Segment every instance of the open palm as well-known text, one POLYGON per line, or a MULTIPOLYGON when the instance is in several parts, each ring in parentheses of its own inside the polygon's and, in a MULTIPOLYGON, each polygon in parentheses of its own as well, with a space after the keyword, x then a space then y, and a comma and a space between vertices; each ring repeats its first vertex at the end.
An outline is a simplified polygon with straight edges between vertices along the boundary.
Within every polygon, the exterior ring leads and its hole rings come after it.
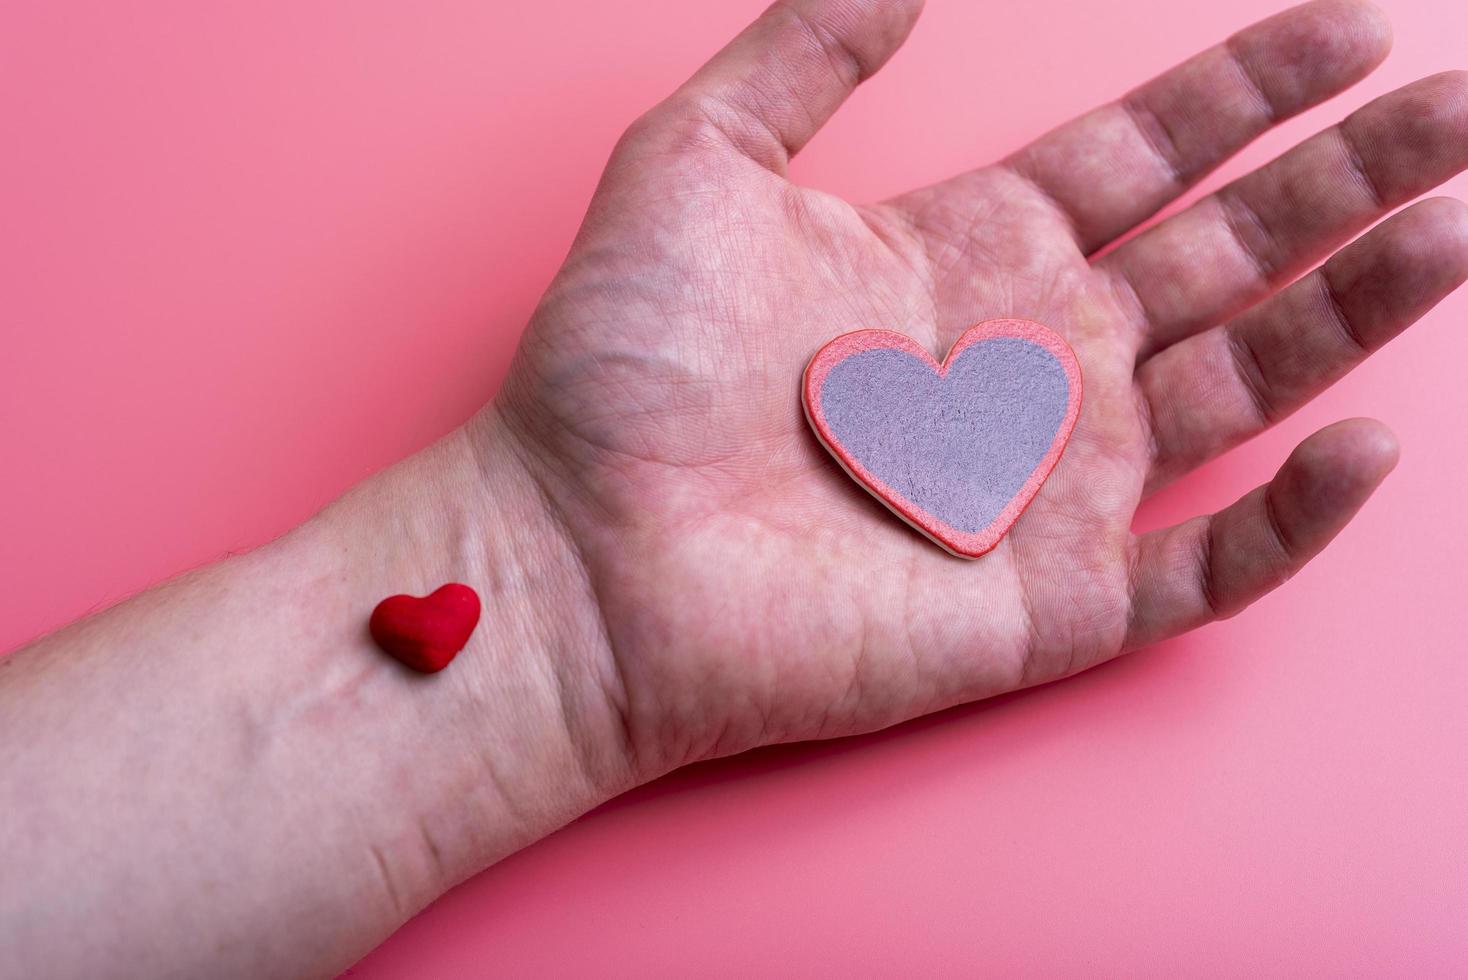
POLYGON ((1468 87, 1462 74, 1436 75, 1384 97, 1269 164, 1098 258, 1097 254, 1266 128, 1356 82, 1384 56, 1389 32, 1372 7, 1320 0, 1265 21, 996 164, 874 206, 857 206, 786 180, 785 165, 851 91, 900 45, 918 14, 916 3, 793 0, 775 5, 673 96, 634 124, 616 149, 571 254, 538 310, 494 414, 524 443, 539 484, 579 552, 605 644, 604 684, 646 773, 772 741, 848 734, 1063 675, 1237 611, 1296 571, 1347 522, 1396 460, 1391 433, 1367 419, 1336 424, 1305 441, 1272 481, 1221 513, 1137 537, 1129 527, 1144 494, 1265 428, 1316 394, 1430 307, 1468 275, 1468 208, 1446 199, 1422 203, 1393 218, 1291 285, 1291 280, 1382 214, 1456 173, 1468 160, 1468 87), (808 430, 797 402, 800 373, 814 351, 837 333, 874 326, 907 332, 940 358, 965 327, 1008 315, 1043 321, 1069 339, 1087 383, 1080 420, 1063 458, 1025 515, 992 553, 972 563, 954 559, 892 517, 841 472, 808 430))

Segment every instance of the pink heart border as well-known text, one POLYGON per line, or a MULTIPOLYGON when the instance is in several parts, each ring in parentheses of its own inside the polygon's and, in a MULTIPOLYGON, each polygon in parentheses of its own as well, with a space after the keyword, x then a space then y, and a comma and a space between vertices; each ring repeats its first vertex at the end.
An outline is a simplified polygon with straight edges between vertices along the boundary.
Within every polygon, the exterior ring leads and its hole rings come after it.
POLYGON ((1029 505, 1061 457, 1079 417, 1083 388, 1080 364, 1068 343, 1053 330, 1035 321, 1013 318, 987 320, 966 329, 952 346, 941 364, 910 337, 890 330, 868 329, 841 334, 822 347, 813 357, 803 375, 802 402, 806 417, 820 442, 854 480, 915 529, 958 558, 977 559, 994 548, 1029 505), (990 524, 976 532, 961 532, 909 500, 864 467, 835 437, 821 408, 820 393, 830 371, 843 360, 858 353, 876 349, 896 349, 919 358, 941 376, 960 353, 976 343, 1003 337, 1026 339, 1049 350, 1061 364, 1069 382, 1069 398, 1066 412, 1048 451, 1022 487, 990 524))

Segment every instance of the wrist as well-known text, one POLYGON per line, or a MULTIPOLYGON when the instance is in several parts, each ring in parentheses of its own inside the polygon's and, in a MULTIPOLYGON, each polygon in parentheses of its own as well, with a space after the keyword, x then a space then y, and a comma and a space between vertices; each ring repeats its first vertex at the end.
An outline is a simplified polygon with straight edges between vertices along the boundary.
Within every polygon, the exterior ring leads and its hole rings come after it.
POLYGON ((484 612, 479 630, 461 656, 478 698, 489 763, 501 762, 493 777, 528 823, 521 847, 639 782, 618 700, 620 681, 613 667, 600 608, 576 542, 540 483, 526 450, 492 403, 453 435, 454 507, 465 508, 457 519, 465 521, 464 550, 468 566, 483 584, 484 612))
MULTIPOLYGON (((394 875, 415 895, 414 906, 635 784, 608 666, 601 620, 573 542, 564 532, 496 412, 490 407, 458 431, 360 485, 297 533, 327 538, 362 624, 376 601, 392 593, 425 594, 445 582, 461 581, 479 592, 484 610, 469 643, 447 669, 429 678, 416 675, 370 649, 371 679, 352 694, 391 728, 392 743, 379 743, 388 780, 411 791, 398 794, 404 805, 376 830, 394 875)), ((326 689, 340 695, 355 674, 345 674, 326 689)))
POLYGON ((115 949, 134 949, 143 972, 159 972, 158 950, 137 945, 150 922, 182 923, 169 954, 174 973, 324 973, 352 960, 449 886, 631 785, 614 713, 597 679, 599 630, 573 553, 495 425, 480 421, 359 485, 305 525, 264 547, 179 578, 7 658, 0 708, 13 749, 0 779, 0 800, 27 800, 15 813, 18 834, 37 844, 11 861, 25 886, 0 910, 1 936, 34 936, 50 914, 96 923, 64 950, 23 943, 19 956, 61 972, 88 974, 115 949), (447 581, 464 581, 480 592, 486 608, 469 646, 439 675, 418 675, 375 649, 366 626, 373 604, 393 592, 423 593, 447 581))

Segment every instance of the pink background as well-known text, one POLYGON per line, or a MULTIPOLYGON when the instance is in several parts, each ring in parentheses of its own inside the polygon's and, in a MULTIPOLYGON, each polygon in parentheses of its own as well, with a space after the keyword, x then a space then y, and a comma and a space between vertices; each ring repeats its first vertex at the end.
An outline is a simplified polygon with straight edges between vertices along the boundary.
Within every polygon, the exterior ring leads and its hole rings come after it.
MULTIPOLYGON (((617 801, 452 892, 352 971, 359 977, 452 975, 460 972, 751 975, 925 972, 1462 975, 1468 967, 1468 605, 1462 593, 1468 510, 1462 507, 1467 295, 1458 295, 1298 418, 1169 491, 1142 515, 1148 525, 1219 505, 1266 477, 1294 442, 1328 420, 1368 412, 1389 421, 1403 438, 1404 462, 1356 524, 1292 585, 1235 620, 1066 682, 841 743, 779 748, 686 771, 617 801)), ((527 315, 566 248, 608 148, 620 129, 758 11, 759 2, 585 2, 94 3, 8 0, 0 17, 0 199, 4 326, 0 347, 0 648, 7 648, 185 567, 254 545, 303 518, 359 478, 452 427, 494 390, 527 315)), ((797 161, 796 178, 860 198, 877 197, 985 160, 1275 8, 1268 2, 934 0, 909 44, 797 161)), ((1387 66, 1355 92, 1262 141, 1225 172, 1261 161, 1363 99, 1418 75, 1468 62, 1468 6, 1457 0, 1391 2, 1399 42, 1387 66)))

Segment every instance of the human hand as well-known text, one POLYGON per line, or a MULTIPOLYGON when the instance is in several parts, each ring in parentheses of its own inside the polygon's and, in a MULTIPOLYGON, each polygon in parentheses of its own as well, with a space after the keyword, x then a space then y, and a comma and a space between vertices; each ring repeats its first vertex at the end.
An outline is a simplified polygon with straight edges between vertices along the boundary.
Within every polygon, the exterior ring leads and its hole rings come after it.
POLYGON ((1144 495, 1278 421, 1329 385, 1446 295, 1468 275, 1468 210, 1453 200, 1428 201, 1402 212, 1291 285, 1286 284, 1387 211, 1443 181, 1468 164, 1468 74, 1435 75, 1381 98, 1263 167, 1105 254, 1097 255, 1261 132, 1360 79, 1386 55, 1390 29, 1367 4, 1321 0, 1269 19, 994 164, 872 206, 858 206, 787 180, 786 165, 856 85, 896 51, 915 21, 917 2, 793 0, 775 6, 666 101, 635 122, 616 148, 570 255, 536 313, 502 397, 475 422, 484 444, 511 442, 540 491, 586 589, 570 616, 597 648, 574 659, 582 706, 605 697, 581 743, 625 748, 634 779, 768 742, 846 735, 1070 674, 1127 651, 1234 614, 1296 572, 1343 527, 1396 462, 1395 439, 1381 423, 1362 419, 1333 424, 1302 443, 1272 480, 1222 512, 1138 536, 1129 527, 1144 495), (808 431, 796 398, 802 369, 816 348, 840 332, 877 326, 907 332, 940 358, 963 329, 986 318, 1036 318, 1063 333, 1080 358, 1087 386, 1081 417, 1066 452, 1033 504, 995 550, 973 564, 955 560, 894 519, 842 473, 808 431))
POLYGON ((0 802, 12 831, 0 904, 0 946, 22 975, 99 975, 121 964, 153 976, 334 975, 447 887, 628 787, 682 763, 775 741, 849 734, 1053 678, 1237 611, 1296 571, 1346 523, 1396 459, 1395 441, 1378 422, 1340 422, 1305 441, 1271 482, 1219 514, 1137 537, 1129 528, 1143 495, 1285 416, 1385 342, 1468 276, 1468 216, 1455 201, 1425 202, 1394 217, 1292 285, 1284 284, 1364 226, 1468 164, 1468 75, 1437 75, 1387 96, 1215 195, 1106 252, 1102 251, 1255 135, 1364 75, 1385 53, 1387 29, 1369 6, 1323 0, 1268 20, 998 164, 864 208, 787 182, 785 165, 850 91, 897 48, 918 13, 913 2, 786 0, 767 14, 620 141, 569 258, 537 310, 506 388, 468 427, 369 480, 278 541, 179 578, 7 656, 0 684, 0 802), (1027 512, 996 549, 972 564, 952 558, 897 521, 843 475, 805 426, 797 397, 803 365, 831 336, 863 326, 904 330, 940 356, 967 325, 1002 315, 1041 319, 1067 336, 1086 373, 1083 412, 1064 456, 1027 512), (364 623, 384 594, 429 591, 448 580, 470 583, 485 597, 485 619, 452 669, 425 680, 373 650, 364 623))

